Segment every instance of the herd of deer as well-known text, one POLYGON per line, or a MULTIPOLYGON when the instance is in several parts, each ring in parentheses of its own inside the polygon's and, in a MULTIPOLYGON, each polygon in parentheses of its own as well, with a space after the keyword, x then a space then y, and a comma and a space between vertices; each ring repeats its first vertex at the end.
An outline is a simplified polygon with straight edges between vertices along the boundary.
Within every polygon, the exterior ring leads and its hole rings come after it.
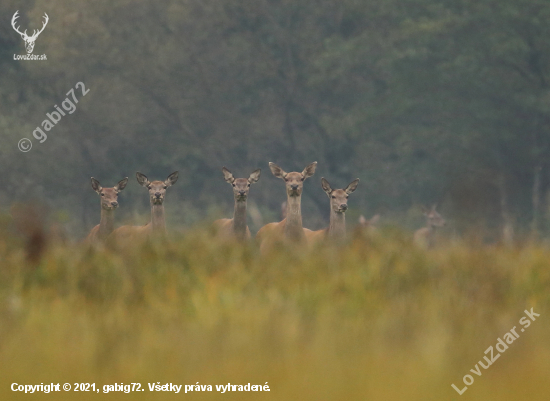
MULTIPOLYGON (((315 231, 304 228, 302 224, 301 203, 304 181, 315 174, 317 162, 310 163, 302 172, 286 172, 275 164, 270 162, 269 167, 274 176, 282 179, 285 183, 287 199, 282 221, 266 224, 257 232, 256 239, 263 254, 276 243, 282 241, 293 243, 317 243, 327 240, 331 242, 342 242, 346 236, 345 213, 348 208, 348 198, 357 188, 360 179, 356 179, 343 189, 333 189, 325 178, 321 179, 322 188, 330 199, 330 223, 327 228, 315 231)), ((91 177, 92 187, 100 196, 101 204, 101 219, 99 224, 92 229, 86 239, 88 243, 129 241, 134 242, 140 238, 161 237, 166 234, 164 203, 167 188, 175 184, 178 178, 177 171, 168 176, 166 180, 150 182, 146 176, 140 172, 136 173, 138 183, 148 189, 151 207, 151 220, 146 226, 124 226, 114 229, 114 212, 118 205, 118 195, 126 186, 128 182, 127 177, 120 181, 113 188, 103 188, 95 178, 91 177)), ((235 205, 233 218, 216 220, 214 224, 220 237, 233 238, 242 241, 250 240, 251 236, 247 223, 247 200, 251 184, 258 182, 261 172, 260 168, 256 170, 247 178, 235 178, 227 168, 223 167, 222 171, 226 182, 232 185, 235 205)), ((434 206, 430 209, 425 209, 424 213, 427 219, 427 225, 414 233, 414 241, 421 246, 430 247, 433 243, 436 227, 444 226, 445 222, 434 206)), ((372 233, 379 218, 379 214, 368 220, 361 216, 359 220, 359 226, 372 233)))

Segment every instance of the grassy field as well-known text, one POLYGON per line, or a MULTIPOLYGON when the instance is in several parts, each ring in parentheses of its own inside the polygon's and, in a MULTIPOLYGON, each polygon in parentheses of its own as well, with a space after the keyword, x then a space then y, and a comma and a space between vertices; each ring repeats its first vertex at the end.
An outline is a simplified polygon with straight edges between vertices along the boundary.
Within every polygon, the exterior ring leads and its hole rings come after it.
POLYGON ((150 244, 122 251, 89 249, 81 245, 50 246, 37 262, 28 261, 24 241, 4 230, 0 237, 0 399, 177 399, 181 397, 197 399, 264 400, 514 400, 547 401, 550 396, 550 250, 538 242, 506 247, 467 243, 448 244, 427 252, 413 247, 409 235, 392 230, 370 240, 357 235, 341 248, 323 246, 312 250, 280 249, 262 258, 254 245, 242 246, 214 241, 207 231, 196 230, 166 244, 150 244), (72 391, 30 395, 9 390, 12 384, 94 383, 100 393, 72 391), (519 336, 481 376, 470 372, 492 346, 515 326, 519 336), (264 385, 267 381, 270 392, 216 392, 216 385, 264 385), (103 385, 140 383, 145 392, 103 394, 103 385), (148 383, 184 385, 180 393, 149 392, 148 383), (531 307, 540 315, 523 333, 519 321, 531 307), (184 386, 211 384, 213 391, 184 393, 184 386), (461 396, 450 385, 463 389, 463 376, 469 373, 475 380, 461 396))

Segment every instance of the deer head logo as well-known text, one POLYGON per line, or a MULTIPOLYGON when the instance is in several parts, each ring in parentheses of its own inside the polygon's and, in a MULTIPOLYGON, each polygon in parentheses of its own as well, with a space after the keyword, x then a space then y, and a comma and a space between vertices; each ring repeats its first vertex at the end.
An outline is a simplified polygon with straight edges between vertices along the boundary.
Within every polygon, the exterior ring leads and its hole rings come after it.
POLYGON ((17 10, 13 17, 11 22, 14 30, 19 33, 25 42, 25 45, 27 53, 32 53, 34 48, 35 42, 39 34, 43 31, 47 24, 49 20, 49 16, 45 13, 43 17, 45 20, 41 29, 37 31, 38 30, 33 30, 32 36, 29 36, 25 33, 28 31, 21 32, 17 26, 16 28, 16 20, 19 16, 18 17, 18 12, 17 10))

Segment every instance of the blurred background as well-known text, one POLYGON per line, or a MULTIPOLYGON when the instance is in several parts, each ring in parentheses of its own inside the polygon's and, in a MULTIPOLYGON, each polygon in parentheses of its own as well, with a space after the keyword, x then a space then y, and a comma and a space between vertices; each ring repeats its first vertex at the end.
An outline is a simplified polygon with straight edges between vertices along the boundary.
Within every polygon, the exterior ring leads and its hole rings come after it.
POLYGON ((455 233, 483 232, 486 239, 496 239, 513 228, 516 235, 548 234, 550 227, 550 99, 548 87, 550 56, 550 2, 534 0, 387 0, 383 1, 329 0, 195 0, 5 1, 0 2, 0 184, 0 207, 6 210, 13 202, 38 200, 49 208, 51 219, 62 223, 73 237, 80 238, 99 221, 99 202, 89 183, 92 175, 108 188, 127 175, 131 183, 122 194, 116 221, 142 223, 149 218, 147 193, 135 181, 136 170, 153 179, 163 179, 174 170, 180 170, 179 182, 169 190, 167 205, 170 229, 186 228, 202 220, 231 216, 233 205, 231 189, 223 180, 221 166, 226 166, 238 177, 247 177, 255 168, 262 168, 262 179, 251 189, 249 205, 258 208, 264 221, 252 220, 252 229, 278 218, 285 195, 283 183, 271 175, 267 162, 274 161, 287 171, 301 171, 309 162, 318 161, 317 174, 305 184, 303 205, 304 225, 315 230, 328 223, 328 201, 319 184, 322 175, 336 188, 342 188, 358 176, 362 181, 350 200, 349 219, 381 213, 385 222, 413 228, 423 224, 420 205, 437 203, 455 233), (44 144, 32 137, 32 132, 79 81, 90 91, 79 98, 75 113, 66 116, 48 132, 44 144), (35 42, 34 55, 47 54, 47 61, 14 61, 14 54, 25 54, 24 42, 9 23, 18 9, 20 29, 40 29, 45 12, 50 22, 35 42), (16 143, 24 137, 31 139, 34 147, 27 154, 19 151, 16 143))

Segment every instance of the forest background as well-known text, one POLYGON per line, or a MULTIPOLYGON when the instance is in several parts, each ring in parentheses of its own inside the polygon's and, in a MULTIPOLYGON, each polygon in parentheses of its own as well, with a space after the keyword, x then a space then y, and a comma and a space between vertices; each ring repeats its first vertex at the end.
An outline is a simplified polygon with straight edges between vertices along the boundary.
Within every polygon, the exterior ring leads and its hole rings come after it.
POLYGON ((484 233, 485 238, 499 238, 505 226, 523 235, 547 235, 550 230, 550 93, 548 88, 550 57, 550 2, 534 0, 387 0, 383 1, 329 0, 215 0, 51 1, 45 2, 5 0, 0 3, 0 185, 0 207, 6 211, 15 202, 37 201, 49 207, 51 219, 61 222, 72 236, 81 237, 99 221, 98 200, 90 185, 91 175, 108 187, 129 175, 131 182, 121 196, 117 222, 146 222, 149 217, 148 198, 134 179, 137 170, 154 179, 163 179, 174 170, 180 170, 180 179, 169 192, 166 204, 171 229, 181 229, 208 219, 230 216, 233 205, 230 187, 222 180, 222 165, 243 178, 259 167, 264 174, 250 192, 250 205, 262 216, 251 221, 253 232, 261 224, 277 220, 284 195, 283 184, 270 174, 267 163, 272 160, 288 171, 300 171, 310 162, 319 161, 317 174, 305 184, 303 207, 304 225, 315 230, 328 221, 328 201, 320 186, 321 175, 339 189, 358 176, 362 181, 350 200, 349 220, 381 212, 386 223, 412 228, 423 224, 420 205, 438 203, 454 234, 484 233), (90 91, 48 134, 43 144, 32 137, 33 131, 79 81, 90 91), (47 54, 47 61, 16 61, 13 54, 25 54, 24 43, 9 23, 18 9, 20 29, 39 29, 47 12, 50 22, 37 39, 34 54, 47 54), (28 153, 18 151, 18 140, 29 137, 34 145, 28 153))

